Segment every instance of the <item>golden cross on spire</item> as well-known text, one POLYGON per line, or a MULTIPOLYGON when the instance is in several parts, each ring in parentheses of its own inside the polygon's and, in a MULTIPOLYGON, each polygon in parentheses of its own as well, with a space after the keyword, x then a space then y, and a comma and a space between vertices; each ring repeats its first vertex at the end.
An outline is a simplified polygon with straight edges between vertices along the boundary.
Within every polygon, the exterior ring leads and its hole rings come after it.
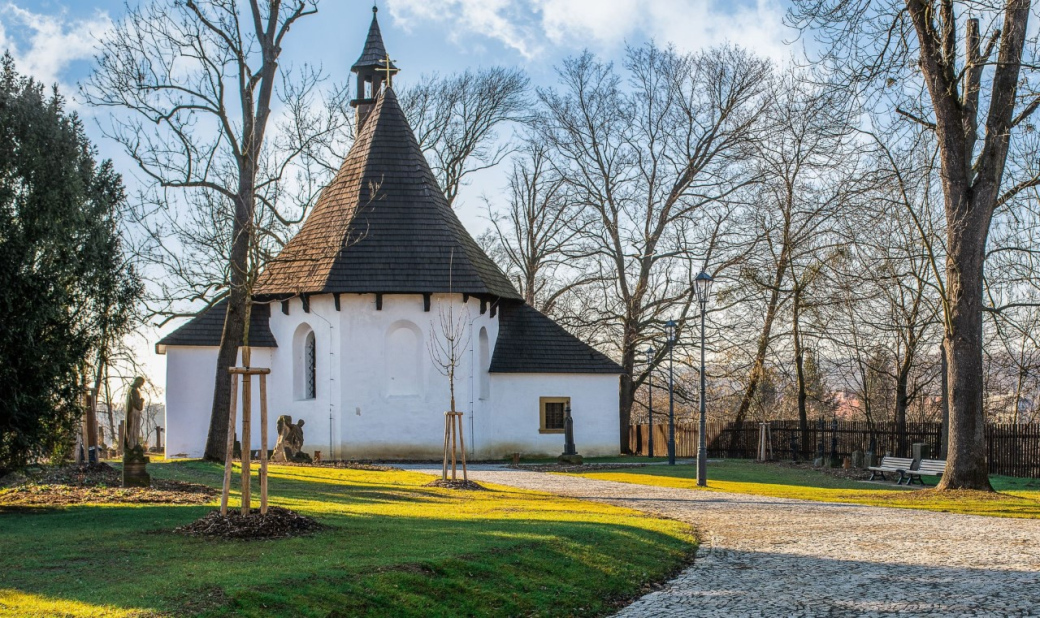
POLYGON ((386 82, 388 87, 392 87, 392 74, 393 76, 392 61, 387 53, 384 59, 385 68, 380 69, 376 69, 377 72, 386 72, 386 82))

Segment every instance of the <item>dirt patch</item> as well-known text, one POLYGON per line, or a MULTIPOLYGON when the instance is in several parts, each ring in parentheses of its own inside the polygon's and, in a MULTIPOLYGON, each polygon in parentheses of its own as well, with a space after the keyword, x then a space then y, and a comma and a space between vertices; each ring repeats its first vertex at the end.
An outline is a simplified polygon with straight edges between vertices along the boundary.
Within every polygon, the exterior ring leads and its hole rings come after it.
POLYGON ((229 511, 228 516, 222 516, 219 511, 214 511, 190 524, 176 528, 173 532, 188 536, 248 540, 259 540, 287 538, 309 534, 323 530, 327 527, 309 517, 281 507, 269 507, 267 515, 261 515, 258 508, 252 509, 248 515, 243 516, 239 510, 229 511))
POLYGON ((526 471, 545 472, 580 473, 584 472, 638 468, 646 467, 649 464, 639 463, 592 463, 579 465, 567 464, 521 464, 518 466, 509 466, 509 467, 526 471))
POLYGON ((473 481, 465 480, 438 479, 426 484, 427 487, 435 487, 459 490, 464 490, 487 491, 487 488, 473 481))
POLYGON ((39 507, 45 506, 60 507, 81 504, 139 503, 144 504, 203 504, 212 500, 217 494, 216 490, 204 485, 171 480, 153 479, 150 488, 123 488, 120 471, 105 462, 88 466, 67 466, 31 469, 16 475, 7 475, 0 484, 0 506, 39 507))
POLYGON ((94 486, 38 485, 32 484, 0 491, 0 506, 66 506, 83 504, 202 504, 209 502, 216 496, 216 491, 207 486, 176 481, 153 480, 151 488, 131 488, 94 486))
POLYGON ((803 471, 816 471, 837 478, 849 480, 868 480, 872 473, 866 469, 848 468, 813 467, 810 462, 777 461, 765 462, 751 461, 757 465, 762 465, 780 467, 803 471))

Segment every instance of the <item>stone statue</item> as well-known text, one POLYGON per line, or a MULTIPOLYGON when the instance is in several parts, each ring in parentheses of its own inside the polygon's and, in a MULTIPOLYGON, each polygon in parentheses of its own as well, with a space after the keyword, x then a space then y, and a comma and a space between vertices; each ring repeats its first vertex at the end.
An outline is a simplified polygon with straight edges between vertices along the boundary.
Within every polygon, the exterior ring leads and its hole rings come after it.
POLYGON ((128 392, 125 403, 125 412, 126 420, 124 442, 124 452, 141 445, 144 400, 141 391, 145 379, 139 376, 134 379, 128 392))
POLYGON ((295 425, 290 415, 280 415, 276 424, 278 436, 272 457, 273 462, 286 462, 311 463, 311 457, 302 451, 304 441, 303 428, 305 421, 301 418, 295 425))
POLYGON ((144 403, 144 399, 141 393, 141 388, 145 382, 143 377, 135 377, 127 394, 125 405, 125 422, 123 462, 123 473, 122 477, 124 487, 142 487, 146 488, 150 486, 150 476, 145 469, 149 459, 145 454, 142 440, 142 430, 144 403))

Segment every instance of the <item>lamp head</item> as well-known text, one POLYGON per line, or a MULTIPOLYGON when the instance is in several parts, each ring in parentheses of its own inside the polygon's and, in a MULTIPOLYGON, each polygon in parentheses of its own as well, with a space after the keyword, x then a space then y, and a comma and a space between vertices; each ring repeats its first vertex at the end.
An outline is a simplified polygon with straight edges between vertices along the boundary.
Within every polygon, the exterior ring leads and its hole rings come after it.
POLYGON ((668 320, 665 324, 666 334, 666 338, 669 344, 674 344, 675 340, 676 322, 673 320, 668 320))
POLYGON ((710 297, 713 281, 713 277, 705 271, 701 271, 696 277, 694 283, 694 290, 698 300, 702 306, 706 304, 710 297))

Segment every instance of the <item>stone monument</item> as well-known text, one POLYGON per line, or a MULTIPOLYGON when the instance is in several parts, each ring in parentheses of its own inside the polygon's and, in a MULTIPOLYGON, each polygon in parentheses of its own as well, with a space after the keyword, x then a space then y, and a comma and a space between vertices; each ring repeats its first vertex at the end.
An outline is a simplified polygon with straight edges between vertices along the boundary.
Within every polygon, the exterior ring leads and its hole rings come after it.
POLYGON ((146 470, 146 466, 150 460, 145 454, 144 447, 141 438, 144 404, 144 400, 141 390, 145 380, 141 377, 135 377, 127 394, 125 402, 125 430, 123 448, 123 487, 150 487, 150 477, 146 470))
POLYGON ((290 415, 281 415, 277 420, 276 425, 278 436, 272 457, 272 462, 286 463, 290 462, 301 463, 312 463, 311 457, 302 451, 304 442, 303 429, 305 422, 302 418, 294 424, 290 415))
POLYGON ((583 465, 583 457, 577 453, 574 441, 573 426, 573 420, 570 406, 568 403, 565 409, 565 417, 564 421, 565 429, 565 443, 563 453, 557 458, 559 464, 578 465, 583 465))

